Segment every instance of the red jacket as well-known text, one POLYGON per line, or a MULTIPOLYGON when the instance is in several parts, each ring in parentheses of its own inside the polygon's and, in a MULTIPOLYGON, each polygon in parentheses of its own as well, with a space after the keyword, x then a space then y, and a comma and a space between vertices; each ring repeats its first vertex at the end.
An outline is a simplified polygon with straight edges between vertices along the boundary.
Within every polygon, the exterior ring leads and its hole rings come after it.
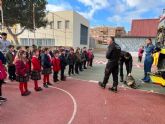
POLYGON ((61 70, 61 63, 59 58, 55 58, 55 57, 52 59, 53 71, 57 72, 61 70))
POLYGON ((37 57, 33 56, 31 61, 32 63, 32 70, 37 71, 41 71, 41 65, 40 61, 37 57))
POLYGON ((25 76, 25 74, 26 74, 28 69, 27 68, 25 63, 24 65, 24 62, 20 60, 16 60, 15 64, 16 68, 16 74, 20 76, 25 76))
POLYGON ((30 60, 27 60, 26 64, 26 68, 28 69, 29 72, 31 69, 31 65, 30 60))

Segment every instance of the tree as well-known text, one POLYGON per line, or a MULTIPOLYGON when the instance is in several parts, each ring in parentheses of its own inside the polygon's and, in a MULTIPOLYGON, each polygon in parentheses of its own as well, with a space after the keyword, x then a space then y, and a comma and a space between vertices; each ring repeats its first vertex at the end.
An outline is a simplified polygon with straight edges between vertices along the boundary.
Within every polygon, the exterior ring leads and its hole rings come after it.
POLYGON ((4 25, 7 29, 9 33, 13 36, 14 39, 16 44, 18 44, 17 36, 23 33, 25 29, 32 31, 34 31, 35 30, 33 24, 33 17, 35 17, 35 27, 37 28, 44 27, 47 25, 48 21, 45 19, 46 15, 46 8, 47 0, 3 0, 3 6, 2 4, 4 16, 4 25), (16 24, 20 24, 20 25, 22 28, 23 29, 19 32, 15 34, 12 30, 12 27, 16 24), (33 12, 33 8, 34 6, 34 10, 33 12))

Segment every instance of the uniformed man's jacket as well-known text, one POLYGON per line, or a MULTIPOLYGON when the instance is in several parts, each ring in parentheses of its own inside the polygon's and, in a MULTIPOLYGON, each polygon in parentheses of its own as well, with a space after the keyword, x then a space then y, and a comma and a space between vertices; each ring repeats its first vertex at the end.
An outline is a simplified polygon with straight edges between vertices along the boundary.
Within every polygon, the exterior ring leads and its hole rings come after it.
POLYGON ((114 42, 112 44, 108 46, 108 51, 107 49, 106 57, 109 61, 110 62, 117 62, 118 64, 120 57, 121 49, 119 45, 114 42))

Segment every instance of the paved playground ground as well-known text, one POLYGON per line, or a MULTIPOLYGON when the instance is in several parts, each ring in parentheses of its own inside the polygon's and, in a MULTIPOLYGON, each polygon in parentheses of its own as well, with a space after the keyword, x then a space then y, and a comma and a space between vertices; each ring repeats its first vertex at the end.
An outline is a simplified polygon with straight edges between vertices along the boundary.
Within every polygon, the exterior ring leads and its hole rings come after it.
MULTIPOLYGON (((31 96, 23 97, 20 95, 17 82, 9 82, 3 86, 4 96, 8 97, 8 101, 0 106, 0 124, 165 124, 165 118, 164 120, 165 110, 165 88, 154 84, 145 84, 140 81, 143 75, 142 66, 137 66, 134 63, 133 74, 136 79, 137 83, 140 83, 139 89, 136 90, 128 88, 121 83, 119 89, 118 93, 113 93, 108 90, 108 87, 110 87, 112 81, 110 80, 108 85, 106 89, 101 89, 96 82, 102 80, 104 73, 105 64, 100 64, 95 61, 94 67, 86 70, 79 75, 72 76, 67 78, 67 81, 55 84, 47 89, 44 88, 42 92, 35 92, 33 88, 33 83, 31 80, 29 83, 29 88, 32 92, 31 96)), ((102 58, 96 56, 95 60, 102 58)), ((42 87, 42 80, 40 84, 42 87)))

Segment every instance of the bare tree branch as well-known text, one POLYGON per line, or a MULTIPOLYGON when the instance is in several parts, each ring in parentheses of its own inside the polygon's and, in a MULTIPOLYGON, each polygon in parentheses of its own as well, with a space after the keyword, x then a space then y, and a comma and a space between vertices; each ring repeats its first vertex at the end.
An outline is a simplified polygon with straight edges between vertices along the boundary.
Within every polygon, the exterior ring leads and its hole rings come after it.
POLYGON ((26 27, 25 27, 18 33, 13 33, 10 27, 7 27, 8 32, 12 35, 15 36, 17 36, 21 34, 25 31, 26 27))

